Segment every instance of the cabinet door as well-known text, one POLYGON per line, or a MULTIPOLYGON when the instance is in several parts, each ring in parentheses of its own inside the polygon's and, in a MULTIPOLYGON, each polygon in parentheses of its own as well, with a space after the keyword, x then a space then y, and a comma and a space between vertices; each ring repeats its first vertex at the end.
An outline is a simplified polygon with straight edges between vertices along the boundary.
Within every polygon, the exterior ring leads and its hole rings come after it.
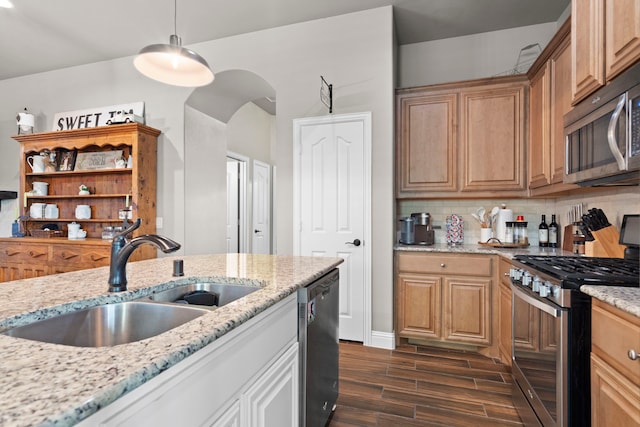
POLYGON ((398 305, 397 309, 398 323, 398 332, 401 337, 408 337, 430 339, 441 339, 441 313, 440 308, 442 281, 442 277, 417 274, 399 273, 398 278, 398 305))
POLYGON ((606 77, 608 81, 633 64, 640 58, 640 2, 637 0, 606 0, 606 22, 605 27, 606 77))
POLYGON ((547 63, 531 80, 530 85, 530 94, 529 113, 530 117, 529 128, 529 149, 528 164, 529 188, 536 188, 545 186, 551 184, 550 157, 549 143, 550 131, 549 126, 550 90, 549 86, 550 78, 550 67, 547 63))
POLYGON ((494 85, 462 91, 460 95, 460 142, 462 146, 462 191, 497 191, 524 190, 526 186, 525 179, 525 153, 526 91, 524 83, 507 85, 494 85))
POLYGON ((487 345, 491 345, 491 320, 490 309, 491 279, 477 279, 445 277, 445 292, 443 300, 443 315, 444 339, 451 341, 487 345))
POLYGON ((294 343, 283 356, 279 359, 251 386, 243 396, 241 406, 246 407, 246 418, 242 425, 257 427, 296 427, 299 423, 299 393, 298 378, 299 374, 298 351, 297 343, 294 343))
POLYGON ((572 96, 574 104, 586 97, 605 83, 604 56, 604 0, 572 0, 571 28, 572 87, 572 96))
POLYGON ((240 406, 239 400, 236 400, 224 413, 217 418, 209 427, 240 427, 241 423, 240 406))
POLYGON ((414 196, 418 193, 432 191, 457 191, 456 172, 457 139, 455 118, 457 109, 457 94, 404 95, 400 94, 398 98, 397 115, 397 186, 398 196, 414 196))
POLYGON ((511 288, 502 284, 499 287, 500 296, 499 297, 499 349, 503 359, 510 367, 512 358, 512 295, 511 288))
POLYGON ((571 108, 571 60, 570 39, 568 36, 564 42, 560 45, 549 60, 550 70, 550 120, 549 124, 550 128, 550 161, 551 183, 562 183, 564 178, 565 150, 564 123, 563 117, 571 108))
POLYGON ((640 427, 640 388, 627 379, 592 352, 591 357, 591 423, 593 427, 616 427, 620 426, 631 427, 640 427))

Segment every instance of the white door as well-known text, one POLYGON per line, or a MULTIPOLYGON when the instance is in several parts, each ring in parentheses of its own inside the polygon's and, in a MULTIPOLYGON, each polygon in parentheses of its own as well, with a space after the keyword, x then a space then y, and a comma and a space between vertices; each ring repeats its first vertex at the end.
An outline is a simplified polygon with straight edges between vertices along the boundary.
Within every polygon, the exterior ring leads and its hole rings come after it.
POLYGON ((253 226, 252 253, 257 254, 269 254, 271 251, 270 243, 271 239, 270 225, 271 193, 270 165, 256 160, 253 160, 253 195, 252 199, 253 205, 253 226))
POLYGON ((368 244, 370 237, 370 176, 369 172, 370 159, 371 125, 370 113, 344 115, 294 120, 294 143, 296 148, 295 169, 295 212, 294 247, 298 255, 342 257, 345 261, 340 266, 340 315, 339 338, 364 342, 365 329, 369 327, 370 309, 370 279, 369 275, 370 251, 368 244))
POLYGON ((226 242, 227 253, 239 253, 239 163, 234 160, 227 160, 227 213, 226 242))

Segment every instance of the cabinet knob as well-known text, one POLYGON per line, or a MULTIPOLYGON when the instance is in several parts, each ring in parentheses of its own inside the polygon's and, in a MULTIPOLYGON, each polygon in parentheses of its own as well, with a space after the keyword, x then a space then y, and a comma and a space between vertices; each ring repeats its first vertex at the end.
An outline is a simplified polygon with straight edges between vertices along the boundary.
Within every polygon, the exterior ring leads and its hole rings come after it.
POLYGON ((445 268, 446 266, 446 264, 445 263, 441 263, 440 266, 440 267, 445 268))
POLYGON ((638 354, 634 349, 630 349, 628 352, 628 355, 629 359, 634 360, 632 361, 638 360, 638 354))
POLYGON ((502 274, 506 277, 509 277, 510 275, 510 273, 508 272, 506 272, 502 274))

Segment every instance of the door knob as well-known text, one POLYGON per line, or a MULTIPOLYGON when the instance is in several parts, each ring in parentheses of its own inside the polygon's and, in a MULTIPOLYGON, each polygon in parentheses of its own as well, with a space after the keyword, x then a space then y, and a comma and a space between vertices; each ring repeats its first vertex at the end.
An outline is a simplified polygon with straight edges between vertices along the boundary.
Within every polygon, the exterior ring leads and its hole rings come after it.
POLYGON ((354 239, 354 241, 352 242, 345 242, 345 244, 348 244, 353 245, 357 247, 361 245, 361 241, 358 239, 354 239))
POLYGON ((256 229, 255 228, 254 233, 259 233, 262 231, 257 229, 256 229))

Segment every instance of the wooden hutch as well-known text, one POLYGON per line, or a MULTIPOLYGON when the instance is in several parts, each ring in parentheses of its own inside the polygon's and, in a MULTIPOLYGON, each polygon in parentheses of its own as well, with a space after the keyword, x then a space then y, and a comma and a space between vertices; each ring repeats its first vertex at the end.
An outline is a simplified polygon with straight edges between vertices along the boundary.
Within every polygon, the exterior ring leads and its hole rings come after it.
MULTIPOLYGON (((26 237, 0 238, 0 282, 109 265, 111 240, 101 238, 104 227, 116 227, 124 225, 119 212, 128 206, 131 210, 131 222, 141 217, 142 223, 134 235, 155 233, 156 201, 157 138, 161 131, 136 123, 91 128, 20 135, 12 137, 20 143, 20 202, 21 230, 26 237), (30 156, 53 151, 59 153, 71 153, 75 156, 100 158, 99 152, 110 158, 122 152, 123 162, 91 167, 79 165, 77 161, 74 170, 63 170, 58 166, 55 171, 50 167, 43 172, 33 172, 27 160, 30 156), (32 203, 56 204, 59 213, 57 218, 39 218, 30 216, 32 203), (67 236, 67 225, 73 222, 79 223, 87 234, 86 238, 70 240, 67 236), (90 219, 76 219, 76 205, 90 205, 91 214, 90 219), (45 196, 32 194, 33 182, 47 182, 49 193, 45 196), (60 231, 56 234, 46 235, 42 229, 54 223, 60 231), (80 185, 84 185, 89 189, 90 195, 79 195, 80 185)), ((156 249, 148 245, 143 245, 133 253, 131 261, 157 257, 156 249)))

